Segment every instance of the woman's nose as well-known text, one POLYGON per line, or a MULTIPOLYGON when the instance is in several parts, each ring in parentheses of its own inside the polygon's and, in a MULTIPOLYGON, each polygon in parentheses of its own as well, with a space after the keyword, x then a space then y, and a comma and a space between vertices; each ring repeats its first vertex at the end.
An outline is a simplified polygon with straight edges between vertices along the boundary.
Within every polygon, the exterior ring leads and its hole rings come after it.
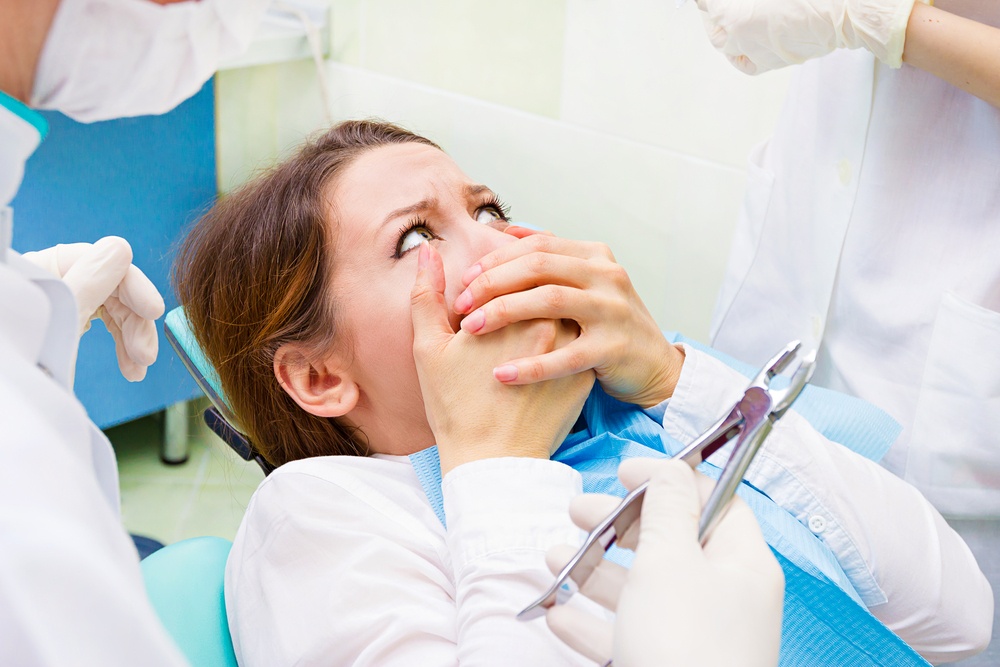
POLYGON ((461 279, 467 269, 495 250, 517 240, 516 238, 505 233, 495 225, 480 225, 475 228, 469 229, 463 257, 458 261, 450 264, 446 270, 446 298, 449 308, 453 312, 454 299, 466 288, 461 279))
POLYGON ((473 257, 471 258, 470 265, 490 253, 499 248, 517 240, 515 237, 504 233, 503 228, 492 224, 482 224, 475 236, 475 241, 472 245, 471 249, 473 257))

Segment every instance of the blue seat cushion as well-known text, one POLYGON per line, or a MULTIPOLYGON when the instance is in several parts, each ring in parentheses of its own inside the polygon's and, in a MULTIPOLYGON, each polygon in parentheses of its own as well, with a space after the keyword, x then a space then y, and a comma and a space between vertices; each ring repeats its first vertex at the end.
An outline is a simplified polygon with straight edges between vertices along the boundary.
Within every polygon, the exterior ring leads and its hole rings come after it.
POLYGON ((232 545, 228 540, 216 537, 196 537, 169 545, 151 554, 140 563, 149 598, 167 630, 193 667, 237 667, 226 615, 224 592, 225 565, 232 545))

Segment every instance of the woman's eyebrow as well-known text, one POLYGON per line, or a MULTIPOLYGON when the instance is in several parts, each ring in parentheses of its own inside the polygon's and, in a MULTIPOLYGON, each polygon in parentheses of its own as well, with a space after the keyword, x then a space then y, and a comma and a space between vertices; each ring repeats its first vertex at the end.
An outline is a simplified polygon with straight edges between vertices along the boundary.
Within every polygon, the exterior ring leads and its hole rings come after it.
POLYGON ((479 184, 477 185, 467 185, 465 188, 465 192, 467 196, 475 196, 480 194, 484 192, 488 192, 492 194, 493 191, 488 187, 484 185, 479 184))
POLYGON ((411 215, 415 213, 428 210, 436 207, 438 203, 436 199, 425 199, 411 205, 397 209, 388 214, 380 227, 384 227, 397 218, 411 215))

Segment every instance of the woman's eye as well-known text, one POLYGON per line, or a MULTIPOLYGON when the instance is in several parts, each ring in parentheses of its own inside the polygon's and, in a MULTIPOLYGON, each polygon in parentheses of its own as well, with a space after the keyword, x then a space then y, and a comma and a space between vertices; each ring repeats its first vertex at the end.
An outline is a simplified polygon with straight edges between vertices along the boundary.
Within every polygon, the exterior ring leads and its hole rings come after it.
POLYGON ((424 226, 417 226, 412 229, 401 238, 399 245, 399 253, 400 255, 418 246, 424 240, 432 240, 435 238, 432 232, 424 226))
POLYGON ((500 220, 505 220, 504 214, 491 206, 486 206, 477 211, 475 220, 482 224, 488 224, 500 220))

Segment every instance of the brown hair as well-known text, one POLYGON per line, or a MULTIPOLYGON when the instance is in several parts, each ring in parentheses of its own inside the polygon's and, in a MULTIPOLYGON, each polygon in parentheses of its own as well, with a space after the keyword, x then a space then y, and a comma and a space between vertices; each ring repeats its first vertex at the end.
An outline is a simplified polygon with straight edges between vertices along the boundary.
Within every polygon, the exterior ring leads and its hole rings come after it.
POLYGON ((295 459, 332 454, 367 455, 365 437, 333 419, 314 416, 301 409, 280 386, 272 370, 276 351, 284 344, 295 343, 316 356, 331 350, 339 330, 331 284, 334 221, 325 196, 335 178, 361 154, 379 146, 413 142, 438 147, 433 142, 389 123, 366 120, 343 122, 305 144, 293 156, 220 200, 192 229, 180 249, 174 269, 174 284, 196 339, 218 373, 222 388, 241 429, 267 461, 276 466, 295 459))

